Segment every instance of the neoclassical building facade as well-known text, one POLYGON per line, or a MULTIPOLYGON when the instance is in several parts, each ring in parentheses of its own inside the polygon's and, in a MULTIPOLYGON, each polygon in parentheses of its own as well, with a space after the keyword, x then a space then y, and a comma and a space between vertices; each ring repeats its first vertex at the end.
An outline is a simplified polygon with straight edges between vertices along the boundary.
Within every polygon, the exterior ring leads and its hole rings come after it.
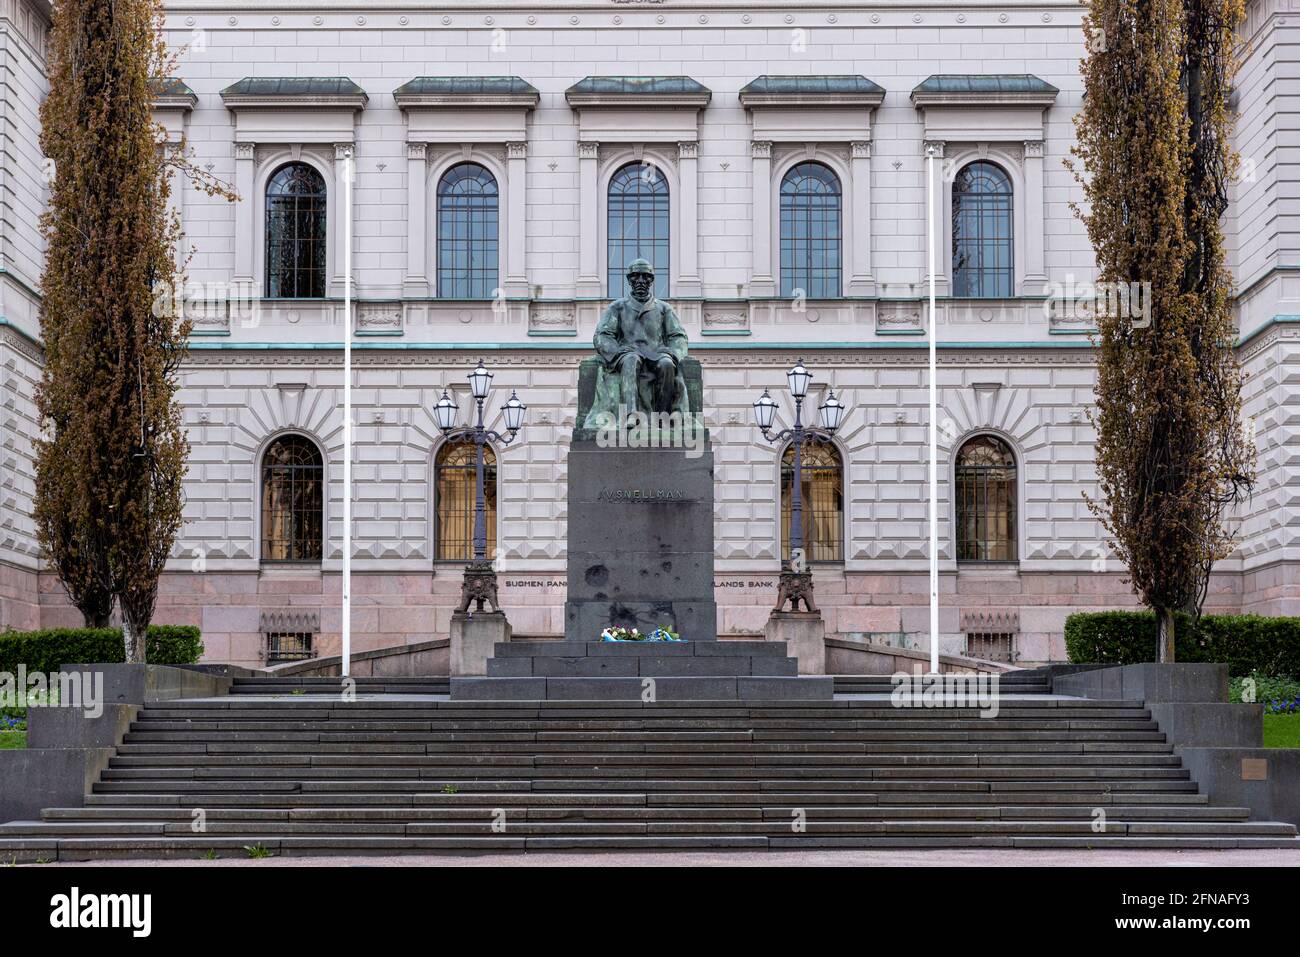
MULTIPOLYGON (((1081 100, 1082 6, 1072 0, 770 3, 689 0, 394 3, 324 0, 312 5, 183 0, 167 3, 166 38, 181 53, 175 78, 156 87, 161 140, 237 190, 237 203, 209 197, 179 177, 172 201, 184 227, 185 307, 195 326, 180 392, 191 446, 185 525, 163 584, 156 620, 201 625, 209 659, 246 664, 338 651, 341 558, 343 336, 352 335, 355 402, 353 647, 361 650, 446 635, 472 533, 473 461, 442 439, 431 410, 445 388, 470 415, 467 373, 481 357, 496 376, 487 411, 494 422, 512 389, 529 407, 520 438, 488 456, 489 543, 515 635, 560 636, 565 592, 566 450, 576 411, 577 366, 630 258, 650 258, 703 366, 705 414, 716 458, 716 579, 721 637, 761 634, 789 530, 790 458, 757 433, 750 405, 767 388, 790 414, 784 371, 801 357, 813 373, 812 406, 832 387, 850 409, 835 442, 806 463, 804 533, 830 633, 927 648, 927 335, 938 335, 943 649, 1028 663, 1064 658, 1062 623, 1071 611, 1133 606, 1134 599, 1083 496, 1096 490, 1089 408, 1095 374, 1085 293, 1094 271, 1086 233, 1070 208, 1082 195, 1066 163, 1081 100), (927 248, 936 243, 938 310, 928 316, 927 248), (345 245, 350 234, 354 310, 344 311, 345 245), (928 175, 939 201, 927 219, 928 175)), ((1243 169, 1227 218, 1248 412, 1260 453, 1256 494, 1231 518, 1241 547, 1215 570, 1210 610, 1300 614, 1300 310, 1292 307, 1300 260, 1290 65, 1300 32, 1298 0, 1251 0, 1242 39, 1250 43, 1234 99, 1243 169)), ((36 137, 49 9, 37 0, 2 0, 4 174, 0 177, 0 363, 4 388, 0 536, 0 628, 79 623, 38 552, 30 514, 39 330, 43 164, 36 137)))

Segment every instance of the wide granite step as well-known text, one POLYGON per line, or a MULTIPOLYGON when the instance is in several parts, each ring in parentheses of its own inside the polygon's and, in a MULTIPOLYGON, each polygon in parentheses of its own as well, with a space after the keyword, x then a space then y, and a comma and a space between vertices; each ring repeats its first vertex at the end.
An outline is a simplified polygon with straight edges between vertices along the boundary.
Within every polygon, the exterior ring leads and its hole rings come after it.
POLYGON ((826 677, 761 677, 757 676, 711 677, 692 676, 662 677, 452 677, 450 694, 453 701, 560 700, 585 701, 744 701, 758 699, 830 700, 833 695, 833 679, 826 677))

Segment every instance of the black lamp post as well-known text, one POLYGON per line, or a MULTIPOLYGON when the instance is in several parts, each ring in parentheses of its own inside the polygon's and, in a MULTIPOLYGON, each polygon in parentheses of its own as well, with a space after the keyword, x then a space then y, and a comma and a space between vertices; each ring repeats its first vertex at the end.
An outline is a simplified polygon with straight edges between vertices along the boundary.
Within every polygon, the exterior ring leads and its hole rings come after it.
POLYGON ((495 569, 486 556, 487 533, 484 482, 484 445, 491 442, 505 446, 513 441, 522 425, 525 409, 514 391, 501 409, 508 435, 486 428, 484 422, 484 404, 489 393, 493 376, 480 360, 468 376, 471 392, 478 408, 474 425, 460 427, 456 426, 457 406, 445 389, 434 408, 435 420, 449 442, 473 442, 476 449, 475 519, 473 537, 473 558, 466 568, 459 611, 466 611, 471 601, 477 602, 477 611, 484 611, 484 602, 490 602, 494 611, 499 610, 495 569))
POLYGON ((803 558, 804 544, 803 536, 802 469, 803 446, 815 444, 829 444, 842 421, 846 409, 831 389, 820 407, 822 427, 803 424, 802 409, 812 376, 800 359, 787 375, 795 409, 793 426, 771 435, 778 405, 767 389, 754 404, 757 423, 765 439, 779 445, 788 439, 794 450, 794 468, 791 507, 790 558, 783 561, 775 610, 780 611, 788 600, 792 611, 798 611, 799 601, 803 602, 808 612, 816 612, 811 574, 803 558))

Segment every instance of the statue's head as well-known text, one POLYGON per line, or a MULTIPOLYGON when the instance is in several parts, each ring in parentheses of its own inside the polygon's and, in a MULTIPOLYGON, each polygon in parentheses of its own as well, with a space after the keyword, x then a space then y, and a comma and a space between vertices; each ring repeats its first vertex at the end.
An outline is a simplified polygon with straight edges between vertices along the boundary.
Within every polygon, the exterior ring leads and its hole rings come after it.
POLYGON ((650 292, 654 284, 654 269, 650 262, 643 258, 637 258, 629 264, 626 276, 632 289, 633 296, 640 301, 646 301, 650 296, 650 292))

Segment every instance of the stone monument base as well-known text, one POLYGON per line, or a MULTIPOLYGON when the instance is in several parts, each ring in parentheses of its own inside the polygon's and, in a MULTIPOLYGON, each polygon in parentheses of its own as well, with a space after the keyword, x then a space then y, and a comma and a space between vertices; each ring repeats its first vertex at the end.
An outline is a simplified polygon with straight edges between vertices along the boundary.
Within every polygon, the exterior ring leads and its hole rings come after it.
POLYGON ((589 700, 612 701, 750 700, 830 700, 833 696, 833 678, 799 678, 797 662, 779 642, 714 640, 699 642, 626 642, 528 641, 497 644, 486 666, 486 677, 452 677, 451 692, 452 700, 589 700))
POLYGON ((509 642, 511 635, 511 628, 503 612, 476 612, 472 614, 457 611, 452 614, 450 629, 450 675, 455 676, 482 676, 487 674, 487 664, 493 653, 494 648, 509 642))
POLYGON ((635 627, 644 634, 665 626, 692 642, 717 640, 717 609, 714 597, 714 530, 713 457, 706 441, 694 448, 610 447, 593 440, 574 439, 568 456, 568 590, 565 611, 565 639, 574 642, 596 641, 607 626, 635 627))
POLYGON ((803 612, 773 611, 765 627, 766 641, 784 644, 798 661, 798 673, 802 675, 825 675, 826 669, 825 624, 819 612, 803 612))

